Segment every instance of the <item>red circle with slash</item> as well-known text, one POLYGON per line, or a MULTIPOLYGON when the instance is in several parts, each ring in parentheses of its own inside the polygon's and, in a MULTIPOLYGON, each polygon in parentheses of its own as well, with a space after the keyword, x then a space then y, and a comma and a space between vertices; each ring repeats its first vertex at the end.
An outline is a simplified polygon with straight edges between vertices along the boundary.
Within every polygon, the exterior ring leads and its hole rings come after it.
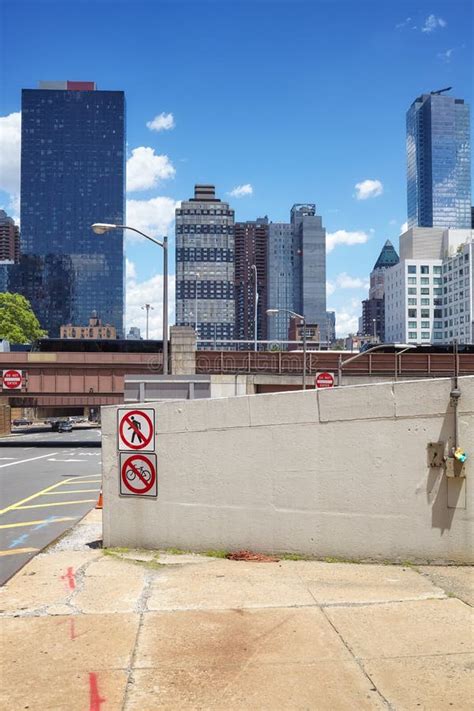
POLYGON ((150 443, 153 436, 153 424, 149 416, 144 411, 134 410, 128 412, 121 420, 119 429, 120 437, 126 446, 138 450, 144 448, 150 443), (137 427, 131 419, 133 415, 142 417, 148 426, 149 431, 146 435, 137 427), (139 441, 138 445, 128 440, 124 431, 125 425, 132 428, 132 430, 138 437, 139 441))
POLYGON ((122 481, 127 489, 136 494, 145 494, 153 488, 156 480, 156 471, 154 466, 150 459, 144 455, 136 454, 129 457, 123 462, 121 473, 122 481), (136 480, 140 481, 143 485, 140 489, 132 484, 136 480), (141 465, 137 464, 141 461, 141 465))

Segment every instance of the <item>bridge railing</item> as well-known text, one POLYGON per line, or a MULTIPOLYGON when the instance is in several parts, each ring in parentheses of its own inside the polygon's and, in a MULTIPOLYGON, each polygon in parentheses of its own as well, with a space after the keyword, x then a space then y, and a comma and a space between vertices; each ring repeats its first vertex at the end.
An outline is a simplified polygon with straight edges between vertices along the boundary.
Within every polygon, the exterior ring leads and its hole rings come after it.
MULTIPOLYGON (((350 358, 350 354, 319 351, 309 351, 306 356, 306 371, 309 375, 326 370, 335 372, 338 368, 339 358, 341 354, 345 374, 365 376, 376 375, 394 375, 396 370, 398 375, 443 376, 453 375, 455 366, 454 355, 447 353, 405 353, 401 355, 393 353, 368 353, 344 366, 344 361, 350 358)), ((196 351, 196 373, 247 374, 252 373, 257 374, 300 375, 303 368, 303 354, 299 352, 284 352, 226 351, 196 351)), ((474 354, 464 354, 459 354, 459 374, 464 375, 474 374, 474 354)))

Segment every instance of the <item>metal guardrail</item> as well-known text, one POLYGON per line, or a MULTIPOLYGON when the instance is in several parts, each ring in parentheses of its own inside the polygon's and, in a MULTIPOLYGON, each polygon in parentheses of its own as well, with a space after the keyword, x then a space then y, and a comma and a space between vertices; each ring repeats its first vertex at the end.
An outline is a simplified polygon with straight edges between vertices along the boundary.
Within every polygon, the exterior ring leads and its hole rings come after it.
MULTIPOLYGON (((196 351, 196 373, 242 373, 290 375, 300 375, 303 367, 303 356, 302 352, 206 351, 196 351)), ((344 375, 362 376, 381 375, 391 376, 395 374, 395 358, 397 358, 397 368, 398 376, 449 377, 455 372, 455 361, 452 353, 407 353, 400 355, 393 353, 368 353, 344 367, 344 375)), ((337 371, 340 354, 343 362, 351 356, 343 352, 308 351, 306 358, 306 369, 308 375, 321 371, 337 371)), ((474 354, 458 354, 460 375, 474 375, 474 354)))

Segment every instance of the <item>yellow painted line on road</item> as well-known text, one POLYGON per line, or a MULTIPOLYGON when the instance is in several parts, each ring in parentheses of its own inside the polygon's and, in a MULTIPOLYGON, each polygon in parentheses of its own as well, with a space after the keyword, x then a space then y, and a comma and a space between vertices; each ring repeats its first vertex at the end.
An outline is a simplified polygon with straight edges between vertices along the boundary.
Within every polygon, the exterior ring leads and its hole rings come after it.
POLYGON ((99 487, 92 489, 64 489, 60 491, 48 492, 40 495, 42 496, 59 495, 64 496, 65 494, 76 493, 86 493, 97 492, 99 491, 99 487))
POLYGON ((78 500, 58 502, 54 502, 42 504, 38 504, 22 506, 17 506, 14 510, 22 510, 40 508, 46 508, 54 506, 58 506, 71 505, 85 503, 95 503, 97 499, 88 499, 84 500, 78 500))
POLYGON ((0 557, 12 555, 16 555, 28 553, 33 552, 35 552, 39 550, 38 548, 17 548, 19 549, 0 550, 0 557))
POLYGON ((45 523, 51 524, 52 523, 68 521, 76 520, 76 517, 59 517, 52 519, 47 519, 24 522, 20 522, 5 524, 0 525, 0 529, 5 529, 38 525, 45 523))
POLYGON ((77 483, 93 483, 102 481, 102 477, 93 478, 85 479, 80 479, 76 477, 74 477, 74 481, 77 483))
POLYGON ((15 510, 22 505, 30 501, 47 492, 51 491, 64 484, 69 482, 74 481, 74 479, 68 478, 42 490, 5 508, 0 511, 0 516, 12 510, 15 510))

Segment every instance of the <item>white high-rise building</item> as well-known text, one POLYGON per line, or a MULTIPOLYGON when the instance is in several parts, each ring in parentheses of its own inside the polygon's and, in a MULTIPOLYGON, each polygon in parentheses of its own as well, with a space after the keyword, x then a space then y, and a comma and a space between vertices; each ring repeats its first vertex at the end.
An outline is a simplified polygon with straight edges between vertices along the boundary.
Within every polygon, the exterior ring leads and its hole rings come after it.
POLYGON ((443 316, 444 338, 445 342, 451 342, 455 339, 460 343, 474 343, 474 296, 473 273, 474 244, 472 235, 470 240, 460 245, 456 253, 444 261, 443 266, 443 316))
POLYGON ((400 237, 400 263, 387 271, 385 278, 385 338, 387 342, 400 342, 418 344, 431 343, 435 344, 450 343, 456 337, 460 343, 473 343, 472 315, 474 310, 472 276, 473 243, 472 230, 442 230, 434 228, 412 228, 400 237))

